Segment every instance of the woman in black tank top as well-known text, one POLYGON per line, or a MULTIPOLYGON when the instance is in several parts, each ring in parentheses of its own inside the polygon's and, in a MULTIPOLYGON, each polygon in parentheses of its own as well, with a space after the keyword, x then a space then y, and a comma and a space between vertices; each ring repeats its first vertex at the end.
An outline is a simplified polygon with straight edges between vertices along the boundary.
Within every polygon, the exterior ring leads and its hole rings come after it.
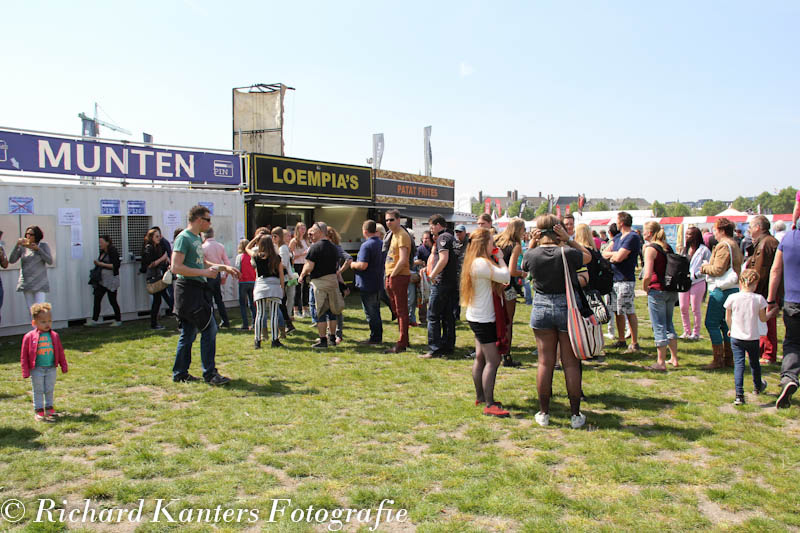
POLYGON ((495 243, 503 254, 504 260, 508 266, 511 277, 509 285, 505 287, 505 306, 508 317, 507 328, 508 352, 503 354, 503 365, 509 367, 521 366, 519 362, 513 361, 510 354, 510 349, 513 337, 513 323, 516 307, 517 292, 515 288, 518 278, 525 274, 517 269, 518 260, 522 250, 521 245, 525 230, 524 220, 518 217, 513 217, 502 234, 496 236, 495 243))

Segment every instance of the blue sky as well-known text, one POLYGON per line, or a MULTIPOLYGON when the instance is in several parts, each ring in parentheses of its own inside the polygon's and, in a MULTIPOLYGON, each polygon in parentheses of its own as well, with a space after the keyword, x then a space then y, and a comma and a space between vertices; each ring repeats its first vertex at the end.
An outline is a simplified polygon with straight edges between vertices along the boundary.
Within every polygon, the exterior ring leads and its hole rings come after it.
POLYGON ((361 164, 371 155, 371 134, 383 131, 387 142, 382 168, 411 172, 423 169, 422 128, 432 124, 433 174, 456 179, 458 197, 518 189, 521 193, 602 196, 641 196, 651 200, 727 199, 800 184, 800 2, 675 1, 665 2, 218 2, 189 0, 153 2, 18 2, 2 4, 2 81, 0 85, 0 125, 77 134, 81 130, 77 112, 91 113, 96 100, 107 113, 100 116, 133 131, 137 141, 144 129, 154 135, 156 142, 215 148, 231 148, 231 88, 259 82, 282 82, 298 89, 286 98, 286 151, 289 156, 361 164))

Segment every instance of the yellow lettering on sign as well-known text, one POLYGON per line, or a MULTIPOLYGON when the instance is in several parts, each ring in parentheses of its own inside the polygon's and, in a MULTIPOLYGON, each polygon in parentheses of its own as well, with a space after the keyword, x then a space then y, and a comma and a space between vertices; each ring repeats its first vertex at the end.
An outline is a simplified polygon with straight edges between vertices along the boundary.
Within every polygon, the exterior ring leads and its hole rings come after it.
POLYGON ((321 180, 321 173, 318 171, 313 171, 309 170, 307 173, 308 179, 308 185, 311 186, 316 186, 316 187, 320 186, 321 180))
POLYGON ((343 174, 339 174, 337 180, 334 185, 334 188, 345 188, 346 186, 346 176, 343 174))
POLYGON ((330 173, 324 172, 322 174, 322 187, 326 187, 331 180, 331 176, 330 173))
POLYGON ((283 183, 283 181, 278 175, 278 171, 277 167, 273 167, 273 183, 283 183))
POLYGON ((297 169, 297 184, 303 186, 307 185, 306 178, 306 171, 301 169, 297 169))
POLYGON ((358 190, 358 176, 356 175, 351 175, 350 178, 350 188, 354 190, 358 190))
POLYGON ((288 184, 294 184, 296 180, 296 175, 294 170, 289 168, 288 168, 284 170, 283 177, 284 182, 288 184))

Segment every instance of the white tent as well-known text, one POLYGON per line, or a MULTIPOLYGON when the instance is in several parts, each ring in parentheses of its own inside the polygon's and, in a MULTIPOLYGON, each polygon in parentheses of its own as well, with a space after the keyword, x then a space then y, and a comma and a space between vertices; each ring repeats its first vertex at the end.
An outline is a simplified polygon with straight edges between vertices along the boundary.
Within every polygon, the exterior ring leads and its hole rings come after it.
POLYGON ((748 216, 748 214, 744 212, 735 209, 731 207, 730 207, 717 214, 716 216, 723 216, 727 217, 734 216, 748 216))

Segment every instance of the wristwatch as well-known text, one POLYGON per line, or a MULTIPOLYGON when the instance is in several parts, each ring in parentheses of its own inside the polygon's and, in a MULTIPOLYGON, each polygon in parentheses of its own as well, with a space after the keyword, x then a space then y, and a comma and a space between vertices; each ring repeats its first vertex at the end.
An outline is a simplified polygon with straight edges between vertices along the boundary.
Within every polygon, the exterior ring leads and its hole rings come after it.
POLYGON ((772 305, 776 304, 776 301, 769 301, 768 299, 767 303, 768 305, 772 305))

